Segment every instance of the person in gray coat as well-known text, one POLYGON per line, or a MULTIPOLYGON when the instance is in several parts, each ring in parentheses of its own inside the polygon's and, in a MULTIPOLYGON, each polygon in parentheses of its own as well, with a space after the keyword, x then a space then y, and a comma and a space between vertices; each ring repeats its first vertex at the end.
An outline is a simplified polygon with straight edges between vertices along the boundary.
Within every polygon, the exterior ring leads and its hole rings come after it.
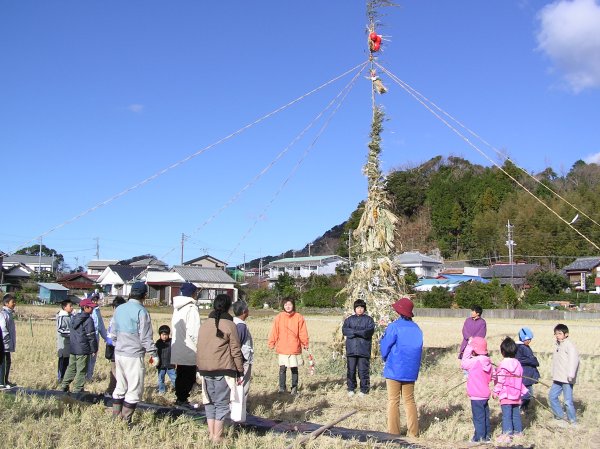
POLYGON ((70 354, 69 365, 61 383, 61 390, 68 393, 70 384, 74 382, 73 392, 77 393, 82 392, 86 380, 85 377, 87 368, 87 364, 91 355, 97 353, 98 349, 98 342, 96 338, 94 323, 91 314, 96 304, 89 299, 85 299, 80 302, 82 312, 73 316, 71 320, 70 347, 70 354))
POLYGON ((56 316, 57 340, 58 372, 57 373, 58 381, 61 382, 69 364, 70 354, 70 329, 71 314, 73 310, 73 304, 71 300, 67 299, 60 303, 61 305, 61 309, 56 316))
POLYGON ((3 354, 0 358, 0 389, 9 389, 17 385, 9 382, 9 376, 11 365, 11 353, 15 352, 16 348, 16 329, 13 316, 16 305, 16 300, 11 293, 6 293, 3 298, 3 307, 0 311, 0 332, 2 335, 3 354))

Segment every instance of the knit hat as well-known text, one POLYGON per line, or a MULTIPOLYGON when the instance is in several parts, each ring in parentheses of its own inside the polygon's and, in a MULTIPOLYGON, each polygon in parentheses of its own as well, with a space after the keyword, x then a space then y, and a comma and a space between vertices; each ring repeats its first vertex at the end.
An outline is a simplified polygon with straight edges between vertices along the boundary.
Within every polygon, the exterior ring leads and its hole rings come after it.
POLYGON ((367 308, 366 303, 363 299, 359 299, 353 302, 353 310, 356 310, 357 307, 363 307, 366 313, 367 308))
POLYGON ((521 329, 520 330, 518 334, 519 338, 519 340, 522 342, 533 339, 533 333, 530 328, 525 327, 521 329))
POLYGON ((85 307, 89 307, 93 308, 98 307, 98 305, 88 298, 81 300, 79 304, 81 308, 85 307))
POLYGON ((392 308, 400 315, 407 317, 414 317, 413 311, 414 303, 408 298, 404 297, 401 298, 392 305, 392 308))
POLYGON ((171 330, 169 326, 167 325, 161 325, 158 330, 159 334, 170 334, 171 332, 171 330))
POLYGON ((139 296, 143 295, 147 293, 147 287, 145 283, 141 281, 137 281, 139 282, 136 282, 132 285, 130 294, 135 296, 139 296))
POLYGON ((195 293, 197 291, 197 287, 193 284, 188 282, 184 283, 183 283, 180 289, 180 292, 182 296, 192 297, 195 293))
POLYGON ((474 352, 479 355, 484 355, 488 353, 486 340, 482 337, 473 337, 470 343, 470 345, 474 352))

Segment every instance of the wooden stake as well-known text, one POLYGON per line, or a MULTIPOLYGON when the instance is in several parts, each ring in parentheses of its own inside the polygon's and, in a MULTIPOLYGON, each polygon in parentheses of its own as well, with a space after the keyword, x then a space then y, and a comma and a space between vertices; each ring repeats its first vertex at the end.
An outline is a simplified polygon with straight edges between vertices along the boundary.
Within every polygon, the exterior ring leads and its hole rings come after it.
POLYGON ((357 412, 356 410, 351 410, 351 411, 332 421, 322 426, 311 433, 303 437, 299 440, 287 446, 285 449, 292 449, 296 444, 300 445, 304 444, 309 441, 318 437, 328 429, 351 416, 357 412))

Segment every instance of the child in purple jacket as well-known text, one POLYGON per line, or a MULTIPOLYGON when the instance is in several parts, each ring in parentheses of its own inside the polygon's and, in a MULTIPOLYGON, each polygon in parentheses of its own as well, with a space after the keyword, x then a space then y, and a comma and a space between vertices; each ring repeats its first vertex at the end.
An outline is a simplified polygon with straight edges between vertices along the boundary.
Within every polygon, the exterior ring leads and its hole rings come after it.
POLYGON ((528 391, 524 384, 522 379, 523 369, 519 361, 515 358, 517 350, 517 346, 515 342, 512 338, 508 337, 502 341, 500 348, 502 355, 504 358, 496 370, 494 377, 495 386, 493 392, 494 398, 499 398, 502 411, 502 433, 497 439, 497 443, 511 443, 513 435, 518 436, 522 434, 522 425, 520 411, 521 399, 528 391))
POLYGON ((490 415, 489 406, 490 389, 489 385, 491 381, 493 369, 491 361, 488 355, 486 339, 480 337, 473 337, 469 341, 464 351, 461 363, 462 369, 468 371, 467 384, 467 393, 471 401, 472 417, 475 431, 472 442, 490 441, 491 437, 490 415))

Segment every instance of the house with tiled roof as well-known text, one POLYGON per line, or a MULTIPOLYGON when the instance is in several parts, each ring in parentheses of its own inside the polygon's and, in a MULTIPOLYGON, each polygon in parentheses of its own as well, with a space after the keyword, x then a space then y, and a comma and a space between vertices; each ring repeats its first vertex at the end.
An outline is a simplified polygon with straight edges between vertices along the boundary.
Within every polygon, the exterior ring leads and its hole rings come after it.
POLYGON ((95 283, 95 279, 85 273, 79 272, 67 274, 57 279, 56 283, 59 284, 68 289, 81 290, 90 290, 94 289, 95 283))
POLYGON ((433 277, 437 276, 443 267, 443 261, 439 260, 416 251, 408 251, 395 256, 394 261, 401 267, 400 274, 404 275, 408 269, 414 272, 419 277, 433 277))
POLYGON ((269 280, 275 280, 282 274, 287 273, 295 278, 309 278, 312 274, 319 275, 332 275, 336 274, 336 267, 341 264, 347 264, 349 260, 338 255, 324 255, 322 256, 312 256, 285 258, 272 261, 266 266, 269 270, 269 280))
MULTIPOLYGON (((591 275, 597 278, 600 273, 599 269, 600 265, 600 257, 582 257, 575 260, 575 261, 563 268, 563 272, 567 275, 571 284, 576 285, 583 285, 587 277, 591 275)), ((593 286, 585 286, 589 288, 593 286)))
POLYGON ((14 254, 12 255, 5 255, 3 258, 3 265, 4 269, 9 269, 21 264, 26 266, 34 272, 55 272, 58 262, 55 257, 49 256, 28 255, 14 254))
POLYGON ((526 285, 526 277, 541 269, 540 264, 533 264, 517 263, 515 264, 495 264, 479 272, 479 275, 484 278, 490 280, 494 279, 498 280, 501 285, 512 285, 515 287, 522 287, 526 285))
POLYGON ((144 267, 133 267, 129 265, 108 265, 100 275, 95 283, 101 285, 103 292, 108 295, 115 295, 128 296, 130 292, 131 286, 139 274, 144 271, 144 267))
POLYGON ((227 267, 227 263, 214 257, 207 254, 187 261, 182 264, 184 266, 194 266, 210 268, 219 268, 223 270, 227 267))
MULTIPOLYGON (((235 285, 236 281, 226 272, 223 269, 215 267, 189 266, 173 266, 170 271, 176 273, 186 282, 192 283, 199 289, 198 296, 198 300, 211 302, 218 294, 228 294, 234 302, 238 300, 238 291, 235 285)), ((178 288, 172 290, 172 296, 178 296, 179 292, 178 288)))

